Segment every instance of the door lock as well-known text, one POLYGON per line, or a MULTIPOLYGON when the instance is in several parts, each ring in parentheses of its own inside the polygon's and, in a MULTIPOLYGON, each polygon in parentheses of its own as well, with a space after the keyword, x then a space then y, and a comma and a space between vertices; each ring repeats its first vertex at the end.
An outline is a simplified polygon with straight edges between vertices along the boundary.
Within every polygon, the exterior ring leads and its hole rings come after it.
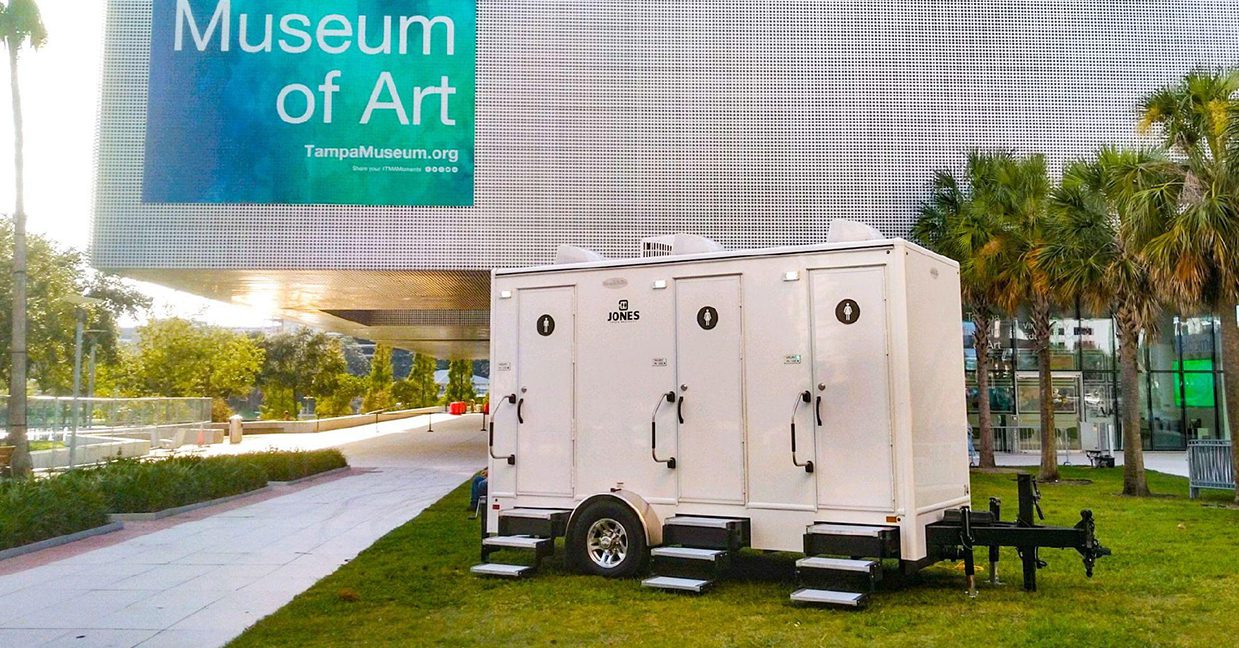
POLYGON ((826 387, 827 386, 823 383, 819 383, 817 386, 818 391, 825 391, 826 387))

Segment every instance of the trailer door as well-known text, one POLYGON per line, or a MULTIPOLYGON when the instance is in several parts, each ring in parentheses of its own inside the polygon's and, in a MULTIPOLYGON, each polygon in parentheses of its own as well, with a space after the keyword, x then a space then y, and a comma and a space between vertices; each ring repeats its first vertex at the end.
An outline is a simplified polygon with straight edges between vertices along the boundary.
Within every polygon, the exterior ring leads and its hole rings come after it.
POLYGON ((885 265, 812 270, 813 404, 815 411, 817 464, 818 505, 822 508, 892 511, 894 503, 892 441, 885 265))
POLYGON ((572 492, 574 405, 575 292, 573 287, 522 289, 518 295, 517 408, 518 420, 516 450, 516 490, 518 494, 571 496, 572 492))
POLYGON ((676 353, 678 409, 682 420, 678 429, 677 467, 680 499, 686 501, 740 503, 744 501, 744 448, 742 366, 743 360, 740 279, 737 275, 676 280, 676 353))

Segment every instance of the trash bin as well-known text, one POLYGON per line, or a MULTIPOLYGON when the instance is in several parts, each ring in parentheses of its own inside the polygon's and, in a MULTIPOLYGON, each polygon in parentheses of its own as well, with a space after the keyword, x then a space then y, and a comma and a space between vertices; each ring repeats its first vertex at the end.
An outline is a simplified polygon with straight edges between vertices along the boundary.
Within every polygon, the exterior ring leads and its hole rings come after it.
POLYGON ((454 415, 462 415, 466 413, 467 409, 466 403, 457 401, 450 404, 449 414, 454 415))
POLYGON ((233 415, 229 420, 229 442, 232 444, 240 444, 243 438, 243 434, 242 417, 239 415, 233 415))

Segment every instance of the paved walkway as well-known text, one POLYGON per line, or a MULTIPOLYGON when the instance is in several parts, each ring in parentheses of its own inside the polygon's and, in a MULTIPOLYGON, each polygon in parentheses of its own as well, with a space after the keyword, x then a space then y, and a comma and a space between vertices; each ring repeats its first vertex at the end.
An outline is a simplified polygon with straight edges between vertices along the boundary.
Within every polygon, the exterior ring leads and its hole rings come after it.
MULTIPOLYGON (((1185 451, 1144 451, 1144 459, 1146 469, 1184 477, 1188 477, 1188 467, 1185 451)), ((996 463, 1000 466, 1035 466, 1040 464, 1040 454, 1033 452, 1026 453, 996 453, 995 457, 996 463)), ((1088 457, 1081 452, 1073 452, 1069 454, 1060 452, 1058 457, 1061 465, 1089 466, 1088 457)), ((1123 466, 1123 454, 1121 450, 1113 451, 1116 461, 1116 466, 1123 466)))
POLYGON ((40 553, 62 558, 50 562, 20 557, 35 565, 8 575, 0 562, 0 616, 0 646, 216 646, 224 644, 259 619, 271 613, 454 488, 485 463, 484 437, 479 416, 455 417, 435 415, 433 434, 426 431, 427 416, 323 434, 250 437, 240 448, 218 447, 215 452, 271 447, 342 447, 354 469, 347 475, 274 496, 263 497, 207 515, 186 515, 187 521, 72 556, 72 546, 40 553))

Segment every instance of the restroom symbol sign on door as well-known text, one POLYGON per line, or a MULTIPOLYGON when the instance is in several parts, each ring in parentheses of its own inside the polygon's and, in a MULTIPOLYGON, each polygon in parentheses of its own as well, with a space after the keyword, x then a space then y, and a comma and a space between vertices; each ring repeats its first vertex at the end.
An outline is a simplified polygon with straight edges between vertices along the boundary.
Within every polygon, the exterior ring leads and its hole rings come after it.
POLYGON ((537 330, 540 335, 546 337, 551 335, 555 329, 555 322, 553 317, 549 314, 543 314, 538 318, 537 325, 537 330))
POLYGON ((856 301, 849 299, 844 299, 837 304, 835 311, 836 317, 842 324, 849 325, 855 323, 860 318, 860 308, 856 301))
POLYGON ((718 325, 718 313, 717 309, 711 306, 705 306, 700 309, 697 314, 697 321, 700 327, 705 330, 712 330, 718 325))

